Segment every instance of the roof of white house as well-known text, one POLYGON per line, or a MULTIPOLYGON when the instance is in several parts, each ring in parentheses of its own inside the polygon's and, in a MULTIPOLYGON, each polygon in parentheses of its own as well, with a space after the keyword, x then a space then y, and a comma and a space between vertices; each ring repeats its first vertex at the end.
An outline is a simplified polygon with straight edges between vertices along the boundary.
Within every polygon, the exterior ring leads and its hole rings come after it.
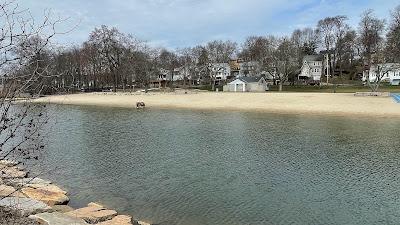
POLYGON ((400 69, 400 63, 382 63, 384 64, 379 64, 373 65, 372 64, 371 69, 376 69, 376 67, 383 67, 385 69, 393 69, 395 70, 400 69))
POLYGON ((234 84, 239 82, 237 81, 240 81, 244 83, 257 83, 262 79, 264 78, 262 77, 241 77, 239 78, 238 78, 231 82, 230 84, 234 84))
POLYGON ((308 62, 311 61, 323 61, 323 56, 321 55, 307 55, 305 56, 304 56, 303 60, 308 61, 308 62))

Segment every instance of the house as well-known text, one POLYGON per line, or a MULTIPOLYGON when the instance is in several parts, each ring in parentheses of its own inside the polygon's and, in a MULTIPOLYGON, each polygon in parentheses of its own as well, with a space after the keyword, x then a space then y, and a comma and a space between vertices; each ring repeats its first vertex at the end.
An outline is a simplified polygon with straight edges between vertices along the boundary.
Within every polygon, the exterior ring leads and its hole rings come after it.
POLYGON ((396 86, 400 85, 400 64, 398 63, 386 63, 384 64, 380 64, 371 66, 369 72, 368 71, 364 71, 363 74, 362 81, 366 82, 367 81, 368 73, 369 73, 369 81, 372 83, 378 81, 380 77, 382 82, 387 82, 391 84, 396 86), (380 74, 378 77, 378 73, 380 74))
POLYGON ((215 74, 216 81, 217 80, 224 80, 228 79, 231 73, 230 67, 229 63, 214 63, 211 65, 211 69, 215 74))
POLYGON ((212 63, 210 66, 211 72, 213 77, 215 81, 215 85, 221 85, 231 78, 231 71, 229 63, 212 63))
POLYGON ((231 60, 229 64, 230 64, 231 73, 232 77, 246 77, 255 76, 259 74, 260 72, 260 63, 256 61, 247 61, 240 59, 234 59, 236 60, 231 60))
POLYGON ((244 77, 251 76, 256 76, 260 71, 260 63, 259 63, 256 61, 242 61, 241 63, 240 61, 240 66, 239 77, 241 77, 246 76, 244 77))
POLYGON ((302 65, 300 74, 298 75, 298 79, 299 81, 303 81, 305 83, 310 83, 319 84, 321 80, 321 78, 323 74, 324 68, 324 64, 323 66, 324 59, 323 55, 308 55, 303 58, 303 63, 302 65))
POLYGON ((168 86, 168 84, 170 80, 170 71, 165 69, 163 69, 161 68, 158 72, 158 73, 157 77, 155 77, 150 81, 151 87, 156 88, 160 88, 168 86))
POLYGON ((229 92, 264 92, 269 90, 268 85, 264 77, 258 77, 260 78, 254 77, 240 77, 224 86, 224 91, 229 92))

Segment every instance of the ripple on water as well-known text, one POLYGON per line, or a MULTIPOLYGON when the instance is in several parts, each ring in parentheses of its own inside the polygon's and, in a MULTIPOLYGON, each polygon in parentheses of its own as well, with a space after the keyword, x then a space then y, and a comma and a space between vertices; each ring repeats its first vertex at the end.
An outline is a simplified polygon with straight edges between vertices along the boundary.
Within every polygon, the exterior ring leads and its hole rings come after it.
POLYGON ((398 148, 400 141, 394 134, 400 134, 400 121, 370 120, 351 118, 263 114, 236 112, 208 112, 145 110, 140 112, 123 109, 105 109, 93 107, 81 107, 63 106, 48 108, 59 121, 48 137, 49 149, 45 159, 61 169, 51 178, 70 189, 72 196, 72 204, 79 206, 91 201, 99 201, 120 211, 160 224, 176 225, 247 224, 257 225, 266 224, 347 224, 351 225, 400 224, 398 211, 400 199, 399 186, 400 155, 398 148))

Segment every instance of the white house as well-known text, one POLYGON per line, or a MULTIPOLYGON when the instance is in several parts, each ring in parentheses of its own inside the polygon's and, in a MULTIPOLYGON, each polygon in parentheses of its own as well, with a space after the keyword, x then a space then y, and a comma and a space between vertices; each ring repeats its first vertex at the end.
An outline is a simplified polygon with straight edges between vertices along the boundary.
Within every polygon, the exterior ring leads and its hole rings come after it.
POLYGON ((298 79, 301 80, 307 81, 320 82, 323 74, 324 67, 323 63, 325 58, 321 55, 308 55, 304 57, 302 66, 301 71, 302 72, 298 75, 298 79))
POLYGON ((214 74, 216 80, 223 80, 221 81, 227 80, 231 73, 231 71, 229 63, 214 63, 212 64, 211 65, 211 70, 214 74))
POLYGON ((257 78, 255 77, 240 77, 231 82, 224 86, 224 91, 227 92, 264 92, 269 90, 268 85, 264 77, 257 78))
POLYGON ((170 71, 162 68, 159 71, 158 76, 156 80, 161 81, 165 81, 170 80, 170 71))
MULTIPOLYGON (((392 85, 396 85, 396 86, 400 85, 400 64, 398 63, 385 63, 387 64, 382 64, 374 65, 370 67, 369 75, 369 79, 370 83, 377 82, 380 78, 382 82, 387 82, 391 84, 392 85)), ((367 80, 368 75, 368 71, 364 71, 362 81, 366 82, 367 80)))

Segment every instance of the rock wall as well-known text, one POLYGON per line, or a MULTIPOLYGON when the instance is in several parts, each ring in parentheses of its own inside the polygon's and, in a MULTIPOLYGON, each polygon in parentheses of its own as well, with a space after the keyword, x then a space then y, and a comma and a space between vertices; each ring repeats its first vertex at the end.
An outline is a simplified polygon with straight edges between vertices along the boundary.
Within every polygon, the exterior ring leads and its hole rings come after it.
POLYGON ((85 207, 78 209, 74 209, 68 206, 69 199, 67 191, 66 191, 49 181, 36 177, 29 177, 27 172, 16 163, 11 161, 2 160, 0 163, 0 207, 5 209, 18 211, 25 217, 44 225, 85 225, 89 224, 108 225, 151 225, 148 223, 136 220, 132 216, 126 215, 120 215, 115 210, 109 209, 98 203, 90 203, 85 207))

